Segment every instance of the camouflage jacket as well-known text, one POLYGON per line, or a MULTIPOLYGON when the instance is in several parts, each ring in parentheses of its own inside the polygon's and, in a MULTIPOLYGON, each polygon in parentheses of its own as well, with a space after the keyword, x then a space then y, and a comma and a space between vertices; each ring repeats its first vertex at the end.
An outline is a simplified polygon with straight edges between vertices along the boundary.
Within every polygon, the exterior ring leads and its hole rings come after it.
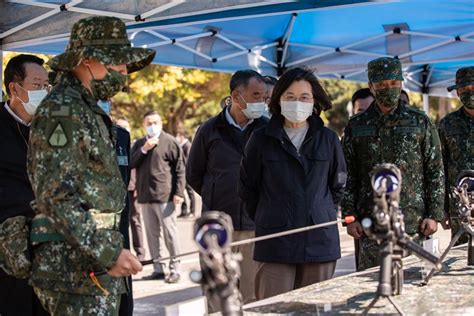
MULTIPOLYGON (((64 241, 47 242, 41 243, 35 247, 31 283, 40 288, 73 293, 97 295, 103 294, 88 276, 88 272, 105 270, 113 266, 122 248, 122 236, 117 230, 119 224, 112 228, 97 220, 96 214, 113 214, 112 217, 119 218, 125 203, 126 190, 120 175, 115 152, 115 141, 111 131, 112 124, 108 116, 96 105, 96 101, 79 80, 70 74, 65 74, 40 105, 33 119, 30 137, 28 157, 28 172, 36 198, 35 203, 36 211, 46 217, 51 221, 56 232, 64 237, 64 241), (109 229, 102 229, 105 225, 109 229)), ((99 277, 100 283, 114 295, 124 291, 123 280, 105 275, 99 277)))
POLYGON ((444 169, 446 178, 445 212, 452 214, 455 210, 456 200, 449 197, 452 187, 454 187, 456 179, 460 171, 465 170, 474 170, 474 117, 468 116, 463 107, 458 110, 448 115, 440 121, 439 129, 439 133, 442 146, 443 154, 444 169))
POLYGON ((402 174, 402 186, 400 206, 405 216, 406 231, 410 234, 417 233, 420 222, 425 218, 430 218, 440 221, 443 216, 444 188, 444 177, 439 137, 435 127, 424 113, 401 103, 391 114, 383 115, 374 101, 366 111, 353 117, 346 128, 343 143, 343 148, 347 164, 348 179, 344 196, 341 207, 344 215, 354 215, 359 221, 364 217, 370 216, 374 207, 371 183, 372 169, 377 165, 383 163, 393 163, 399 168, 402 174))

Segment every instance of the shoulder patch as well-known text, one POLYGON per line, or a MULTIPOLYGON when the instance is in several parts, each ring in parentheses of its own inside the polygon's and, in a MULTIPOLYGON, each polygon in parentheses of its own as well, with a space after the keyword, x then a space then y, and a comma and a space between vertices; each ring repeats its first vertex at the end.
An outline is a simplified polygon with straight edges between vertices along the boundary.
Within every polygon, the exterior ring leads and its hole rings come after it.
POLYGON ((55 147, 63 147, 68 144, 69 140, 65 130, 61 122, 58 122, 54 128, 53 129, 48 138, 48 142, 50 146, 55 147))
POLYGON ((71 111, 70 106, 66 105, 60 105, 58 104, 51 108, 51 116, 54 117, 68 117, 71 115, 71 111))

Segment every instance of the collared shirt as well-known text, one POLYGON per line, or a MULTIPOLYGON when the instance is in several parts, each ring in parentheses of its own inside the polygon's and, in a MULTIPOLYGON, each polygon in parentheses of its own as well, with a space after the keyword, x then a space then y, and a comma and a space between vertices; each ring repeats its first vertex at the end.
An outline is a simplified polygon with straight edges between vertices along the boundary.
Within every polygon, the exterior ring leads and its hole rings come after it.
POLYGON ((10 107, 6 101, 4 105, 5 108, 14 119, 18 122, 25 126, 29 127, 31 124, 31 122, 28 123, 23 120, 18 116, 14 113, 14 112, 10 107))
POLYGON ((231 114, 230 115, 229 107, 227 107, 225 111, 225 116, 228 123, 233 126, 237 128, 241 131, 243 131, 254 121, 253 119, 249 119, 245 125, 241 127, 239 124, 237 124, 231 114))

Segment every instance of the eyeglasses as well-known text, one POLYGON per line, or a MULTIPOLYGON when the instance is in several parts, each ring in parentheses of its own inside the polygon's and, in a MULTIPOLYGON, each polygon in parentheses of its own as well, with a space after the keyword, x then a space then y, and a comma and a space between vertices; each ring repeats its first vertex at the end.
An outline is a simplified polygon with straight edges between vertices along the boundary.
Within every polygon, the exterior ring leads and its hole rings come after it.
POLYGON ((47 90, 49 93, 52 87, 52 85, 50 84, 42 84, 34 83, 30 85, 32 86, 34 90, 47 90))
MULTIPOLYGON (((27 89, 23 86, 19 84, 18 84, 22 89, 27 90, 32 90, 30 91, 37 90, 47 90, 49 93, 51 90, 52 86, 53 85, 49 84, 32 83, 29 85, 33 88, 31 89, 27 89)), ((24 86, 24 83, 23 84, 24 86)))
POLYGON ((281 98, 284 101, 291 101, 289 102, 299 101, 305 103, 312 103, 314 99, 312 96, 308 95, 302 95, 298 97, 294 95, 286 95, 281 98))

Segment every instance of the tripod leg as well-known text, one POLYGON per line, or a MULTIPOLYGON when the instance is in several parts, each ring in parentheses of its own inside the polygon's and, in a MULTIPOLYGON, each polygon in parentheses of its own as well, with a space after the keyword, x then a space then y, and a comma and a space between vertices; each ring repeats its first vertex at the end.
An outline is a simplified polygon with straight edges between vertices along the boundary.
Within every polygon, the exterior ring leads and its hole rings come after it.
POLYGON ((399 314, 403 316, 404 314, 401 308, 391 296, 388 296, 387 298, 390 302, 395 308, 398 312, 399 314))
MULTIPOLYGON (((456 234, 451 241, 449 245, 445 250, 441 256, 439 260, 440 263, 443 263, 442 262, 448 253, 460 237, 464 232, 464 230, 462 227, 456 234)), ((422 286, 427 285, 430 280, 434 274, 435 272, 435 268, 431 269, 429 273, 426 277, 420 284, 420 286, 422 286)))
POLYGON ((363 316, 368 315, 369 310, 374 306, 375 306, 375 305, 380 298, 381 296, 377 294, 376 296, 364 310, 362 314, 363 316))
POLYGON ((474 265, 474 244, 473 235, 470 234, 468 238, 468 260, 467 265, 472 266, 474 265))

